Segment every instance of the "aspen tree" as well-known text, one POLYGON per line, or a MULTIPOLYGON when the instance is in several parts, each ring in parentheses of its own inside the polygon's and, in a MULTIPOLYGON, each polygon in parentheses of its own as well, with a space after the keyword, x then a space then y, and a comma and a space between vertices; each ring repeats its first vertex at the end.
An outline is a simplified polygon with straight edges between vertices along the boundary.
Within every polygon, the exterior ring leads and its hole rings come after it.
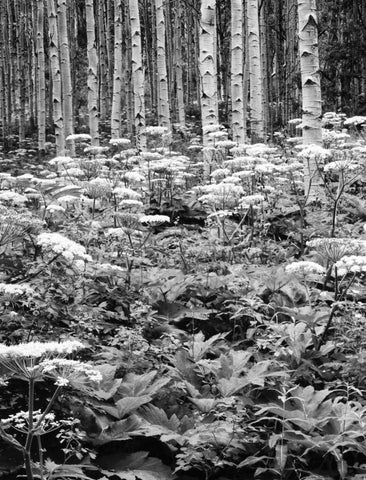
POLYGON ((231 0, 231 124, 233 140, 239 143, 245 143, 246 139, 246 113, 244 110, 244 75, 243 28, 244 10, 242 0, 231 0))
POLYGON ((96 15, 98 32, 97 36, 98 40, 98 46, 97 51, 99 62, 99 107, 100 119, 104 121, 110 112, 109 103, 110 103, 109 96, 108 60, 107 51, 106 30, 104 10, 105 1, 100 0, 98 4, 98 10, 96 15))
POLYGON ((138 149, 143 150, 146 148, 145 117, 145 104, 144 95, 145 91, 144 86, 144 72, 142 58, 141 32, 138 0, 129 0, 129 8, 131 32, 132 54, 132 81, 134 101, 134 111, 136 142, 138 149))
POLYGON ((6 9, 5 2, 0 3, 0 14, 4 24, 2 29, 0 29, 0 102, 1 116, 2 136, 2 140, 5 152, 8 146, 7 144, 8 132, 10 122, 8 122, 10 106, 8 103, 8 97, 7 92, 10 92, 10 83, 9 79, 10 75, 10 70, 8 50, 8 42, 7 40, 9 25, 8 17, 6 9))
POLYGON ((18 127, 18 131, 19 141, 21 142, 25 140, 25 111, 26 99, 25 101, 26 87, 25 62, 25 24, 24 3, 20 0, 15 0, 14 4, 14 8, 16 20, 16 68, 17 90, 17 94, 15 98, 17 99, 18 127))
POLYGON ((302 87, 302 106, 303 112, 302 116, 303 134, 303 144, 322 144, 321 120, 322 106, 319 67, 317 10, 315 0, 298 0, 299 43, 300 63, 302 87))
POLYGON ((174 53, 175 59, 174 66, 176 89, 176 93, 178 116, 178 120, 179 124, 183 127, 185 126, 185 114, 184 97, 183 74, 182 44, 182 17, 181 19, 182 11, 179 0, 175 17, 175 33, 174 37, 175 41, 174 46, 174 53))
POLYGON ((258 0, 248 0, 247 5, 247 30, 248 40, 248 56, 250 84, 250 120, 252 141, 262 140, 264 135, 263 108, 263 84, 261 58, 259 27, 259 19, 258 0))
POLYGON ((202 0, 201 5, 201 15, 199 41, 199 66, 201 85, 201 111, 202 117, 203 139, 204 146, 210 144, 210 138, 206 132, 206 126, 218 124, 218 103, 217 80, 216 38, 216 0, 202 0))
POLYGON ((91 144, 94 146, 99 146, 99 118, 98 101, 99 97, 98 84, 98 61, 95 37, 95 21, 93 0, 85 0, 86 8, 87 43, 88 71, 87 83, 88 89, 88 103, 89 125, 90 134, 92 138, 91 144))
MULTIPOLYGON (((302 91, 302 122, 303 144, 307 144, 322 145, 322 130, 321 123, 322 105, 319 66, 318 43, 318 28, 316 0, 298 0, 299 47, 302 91)), ((305 193, 308 195, 309 201, 320 198, 324 195, 323 181, 321 175, 319 174, 316 156, 312 155, 305 164, 304 175, 305 193)))
POLYGON ((166 40, 164 11, 163 4, 163 0, 155 0, 156 14, 157 51, 157 69, 158 91, 158 125, 165 127, 170 131, 171 130, 170 113, 169 93, 168 88, 168 82, 166 62, 166 53, 165 46, 166 40))
MULTIPOLYGON (((57 0, 58 5, 57 14, 60 48, 60 61, 62 84, 63 115, 65 138, 74 133, 73 110, 73 96, 71 75, 69 41, 68 37, 67 18, 67 0, 57 0)), ((75 155, 75 146, 73 140, 66 140, 67 147, 71 156, 75 155)))
POLYGON ((122 80, 122 0, 114 0, 114 24, 115 28, 114 35, 114 62, 113 85, 113 99, 112 104, 111 127, 111 138, 119 138, 121 134, 121 102, 122 80))
POLYGON ((52 110, 55 133, 57 155, 63 155, 65 148, 65 141, 62 106, 62 92, 61 75, 59 55, 59 41, 58 34, 57 17, 55 5, 55 0, 47 0, 49 34, 49 54, 51 66, 52 86, 52 110))
POLYGON ((45 73, 45 63, 44 40, 44 0, 37 0, 37 29, 36 38, 37 60, 37 117, 38 139, 38 149, 40 153, 44 153, 45 149, 46 133, 46 96, 45 73))

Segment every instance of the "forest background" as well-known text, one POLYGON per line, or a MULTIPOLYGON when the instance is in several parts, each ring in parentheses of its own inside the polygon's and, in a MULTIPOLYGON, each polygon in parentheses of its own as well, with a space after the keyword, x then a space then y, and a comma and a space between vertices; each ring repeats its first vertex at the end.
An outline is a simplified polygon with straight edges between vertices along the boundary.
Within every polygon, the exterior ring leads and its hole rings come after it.
POLYGON ((0 63, 0 115, 2 139, 5 149, 12 146, 12 134, 17 134, 21 143, 30 134, 38 130, 40 153, 44 152, 46 140, 56 140, 58 154, 65 149, 64 138, 73 133, 90 132, 93 144, 98 145, 101 129, 117 139, 121 134, 136 135, 146 122, 175 128, 183 133, 187 119, 202 120, 202 125, 222 123, 229 127, 234 141, 245 141, 249 135, 253 141, 271 138, 275 131, 286 127, 289 120, 301 116, 301 70, 299 50, 299 12, 308 27, 315 23, 313 49, 319 45, 320 67, 316 74, 320 73, 323 111, 341 111, 348 115, 363 114, 366 109, 366 66, 365 43, 366 4, 357 0, 323 0, 317 1, 275 0, 225 1, 154 0, 44 1, 1 0, 0 63))

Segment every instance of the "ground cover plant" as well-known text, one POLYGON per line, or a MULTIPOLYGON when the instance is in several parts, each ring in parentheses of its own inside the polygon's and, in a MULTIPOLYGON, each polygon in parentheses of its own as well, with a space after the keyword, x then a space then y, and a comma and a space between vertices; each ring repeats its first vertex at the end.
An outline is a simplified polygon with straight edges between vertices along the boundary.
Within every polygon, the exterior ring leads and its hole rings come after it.
POLYGON ((366 214, 366 148, 362 120, 327 113, 324 117, 324 146, 300 146, 300 137, 289 138, 279 131, 272 144, 236 145, 221 125, 209 127, 215 153, 208 158, 194 133, 186 143, 161 127, 148 127, 148 150, 137 152, 129 138, 104 139, 101 147, 90 146, 88 134, 73 135, 77 155, 56 157, 51 146, 45 162, 34 164, 31 149, 17 149, 2 156, 0 179, 0 393, 0 478, 54 479, 65 478, 126 480, 255 479, 326 479, 359 480, 366 478, 365 330, 366 214), (323 203, 310 202, 303 186, 303 163, 314 158, 323 184, 323 203))

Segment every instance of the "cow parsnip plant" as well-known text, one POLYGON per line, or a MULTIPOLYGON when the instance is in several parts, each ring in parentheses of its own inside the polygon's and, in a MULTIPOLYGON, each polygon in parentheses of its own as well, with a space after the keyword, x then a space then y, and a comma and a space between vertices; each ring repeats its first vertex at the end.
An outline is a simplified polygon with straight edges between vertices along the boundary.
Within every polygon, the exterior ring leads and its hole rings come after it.
MULTIPOLYGON (((5 414, 1 420, 1 433, 5 442, 21 452, 28 478, 110 478, 150 480, 239 478, 288 479, 331 478, 349 480, 362 478, 366 455, 364 447, 364 399, 365 241, 363 192, 365 144, 359 135, 356 146, 350 131, 355 122, 334 114, 325 116, 324 148, 311 147, 297 155, 297 139, 277 136, 279 147, 263 145, 235 145, 220 125, 210 126, 211 152, 205 151, 197 138, 183 151, 174 152, 174 136, 158 127, 149 128, 150 150, 138 153, 127 138, 108 140, 99 148, 77 143, 78 157, 52 157, 47 163, 18 176, 0 173, 0 244, 1 374, 12 378, 1 380, 5 414), (302 163, 310 155, 316 156, 324 185, 325 201, 321 211, 316 204, 309 205, 303 186, 302 163), (59 437, 61 451, 44 453, 49 434, 59 437), (37 396, 42 387, 49 393, 43 404, 37 396), (26 402, 19 385, 27 382, 26 402), (79 361, 68 357, 80 349, 79 361), (62 464, 58 459, 62 449, 66 457, 62 464)), ((73 141, 88 141, 82 136, 73 141)))

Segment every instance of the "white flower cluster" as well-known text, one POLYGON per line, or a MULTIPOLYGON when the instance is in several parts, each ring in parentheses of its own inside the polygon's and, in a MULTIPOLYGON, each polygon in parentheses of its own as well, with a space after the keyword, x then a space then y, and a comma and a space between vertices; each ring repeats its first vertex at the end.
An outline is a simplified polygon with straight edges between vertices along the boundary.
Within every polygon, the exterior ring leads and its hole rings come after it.
POLYGON ((35 293, 34 289, 28 284, 10 284, 0 283, 0 295, 8 296, 11 297, 25 295, 33 296, 35 293))
MULTIPOLYGON (((20 411, 15 414, 10 415, 8 418, 1 420, 1 424, 6 428, 10 426, 24 433, 28 433, 29 423, 29 411, 20 411)), ((37 425, 39 421, 43 418, 42 425, 40 425, 43 432, 50 431, 58 427, 59 425, 55 420, 55 413, 49 413, 43 416, 41 410, 34 410, 33 413, 33 425, 37 425)))
POLYGON ((45 232, 38 235, 36 240, 37 244, 41 246, 44 250, 51 253, 60 255, 69 262, 72 262, 77 260, 81 260, 84 262, 92 260, 91 256, 86 253, 85 247, 69 239, 58 233, 49 233, 45 232))
POLYGON ((147 135, 156 136, 167 134, 169 130, 168 129, 167 127, 157 126, 148 126, 145 128, 145 132, 147 135))
POLYGON ((28 201, 27 197, 16 192, 11 190, 5 190, 0 192, 0 202, 3 203, 10 204, 16 206, 22 206, 28 201))
POLYGON ((265 144, 257 143, 258 144, 253 144, 248 146, 247 150, 247 154, 250 155, 257 157, 265 155, 270 155, 276 152, 278 150, 277 149, 273 147, 269 147, 269 146, 265 144))
POLYGON ((138 172, 135 171, 132 171, 124 173, 123 178, 125 180, 132 183, 140 183, 144 181, 145 181, 145 176, 138 172))
POLYGON ((125 269, 117 265, 113 265, 109 263, 96 263, 90 265, 91 269, 95 272, 96 275, 101 276, 109 276, 118 275, 116 276, 122 275, 125 273, 125 269))
POLYGON ((88 196, 93 199, 105 197, 109 196, 112 192, 112 187, 111 183, 107 180, 103 178, 94 178, 88 182, 85 186, 85 191, 88 196))
POLYGON ((217 124, 211 124, 213 125, 209 125, 203 126, 202 130, 204 134, 208 134, 210 133, 219 131, 221 129, 221 125, 217 124))
POLYGON ((340 132, 332 130, 323 129, 322 132, 322 138, 324 143, 327 144, 332 144, 337 145, 346 141, 350 138, 351 138, 350 135, 344 132, 340 132))
POLYGON ((46 211, 52 214, 59 213, 64 213, 66 212, 65 208, 60 205, 55 204, 51 204, 46 207, 46 211))
POLYGON ((361 254, 366 253, 366 240, 361 240, 349 238, 317 238, 307 242, 307 246, 314 249, 321 255, 328 260, 334 263, 336 262, 346 255, 350 255, 361 254))
POLYGON ((220 210, 216 211, 207 216, 207 219, 223 219, 228 217, 232 215, 233 213, 232 211, 226 210, 220 210))
POLYGON ((216 180, 221 179, 228 176, 230 174, 230 170, 226 168, 220 168, 215 170, 209 175, 216 180))
POLYGON ((88 134, 72 134, 66 137, 66 141, 82 142, 87 141, 91 141, 92 137, 88 134))
POLYGON ((142 202, 138 200, 129 199, 125 199, 120 202, 119 202, 118 206, 122 208, 122 209, 139 210, 143 208, 143 202, 142 202))
POLYGON ((359 165, 351 160, 338 160, 326 164, 324 167, 324 172, 334 172, 349 171, 353 171, 359 169, 359 165))
POLYGON ((293 118, 295 119, 290 119, 288 122, 289 125, 298 125, 302 123, 302 119, 300 118, 293 118))
POLYGON ((130 188, 126 187, 117 187, 113 189, 113 193, 117 198, 134 200, 138 200, 141 198, 141 194, 130 188))
POLYGON ((67 167, 67 175, 70 179, 70 177, 80 178, 85 176, 85 171, 78 167, 67 167))
POLYGON ((311 144, 306 146, 298 153, 298 157, 304 159, 309 160, 314 159, 323 160, 329 158, 332 154, 332 152, 319 146, 320 145, 311 144))
POLYGON ((124 138, 113 138, 115 139, 110 139, 109 143, 112 145, 119 146, 125 145, 129 145, 131 144, 131 140, 124 138))
POLYGON ((294 262, 290 264, 285 267, 285 271, 290 274, 311 275, 321 275, 325 274, 325 268, 319 264, 311 261, 297 261, 299 262, 294 262))
POLYGON ((344 123, 345 126, 356 126, 366 124, 366 117, 364 116, 354 116, 345 120, 344 123))
POLYGON ((89 146, 91 147, 86 147, 84 150, 84 152, 94 156, 96 155, 100 155, 106 153, 109 149, 109 147, 95 146, 89 146))
POLYGON ((345 275, 349 273, 366 272, 366 256, 354 255, 344 256, 333 265, 337 268, 337 274, 341 276, 345 275))
POLYGON ((216 147, 218 148, 229 149, 235 147, 236 143, 236 142, 229 140, 224 140, 216 142, 216 147))
POLYGON ((246 209, 250 208, 250 206, 257 205, 261 203, 265 200, 264 196, 260 194, 256 194, 254 195, 250 195, 242 197, 239 204, 241 208, 245 208, 246 209))
POLYGON ((139 218, 139 222, 143 224, 146 224, 150 226, 157 226, 161 225, 165 223, 170 223, 170 219, 168 216, 164 215, 146 215, 139 218))
POLYGON ((0 343, 0 363, 5 359, 9 360, 14 359, 38 358, 50 355, 65 355, 73 353, 86 347, 78 340, 68 340, 61 342, 52 341, 50 342, 40 342, 36 341, 25 343, 21 343, 17 345, 12 345, 8 346, 0 343))
POLYGON ((70 381, 75 380, 79 377, 83 377, 89 381, 99 383, 103 378, 102 373, 86 363, 62 358, 56 358, 54 359, 47 359, 40 363, 39 366, 45 374, 49 374, 54 377, 56 377, 56 384, 60 386, 66 386, 70 384, 70 381))
POLYGON ((322 119, 322 124, 325 125, 331 125, 332 127, 337 128, 341 127, 346 117, 346 114, 333 112, 325 112, 322 119))
POLYGON ((208 133, 208 136, 212 139, 221 139, 219 138, 223 139, 218 141, 221 143, 227 139, 228 134, 226 131, 222 130, 218 131, 216 131, 208 133))
POLYGON ((58 156, 48 161, 49 165, 53 166, 57 166, 75 164, 75 162, 73 158, 65 156, 58 156))

